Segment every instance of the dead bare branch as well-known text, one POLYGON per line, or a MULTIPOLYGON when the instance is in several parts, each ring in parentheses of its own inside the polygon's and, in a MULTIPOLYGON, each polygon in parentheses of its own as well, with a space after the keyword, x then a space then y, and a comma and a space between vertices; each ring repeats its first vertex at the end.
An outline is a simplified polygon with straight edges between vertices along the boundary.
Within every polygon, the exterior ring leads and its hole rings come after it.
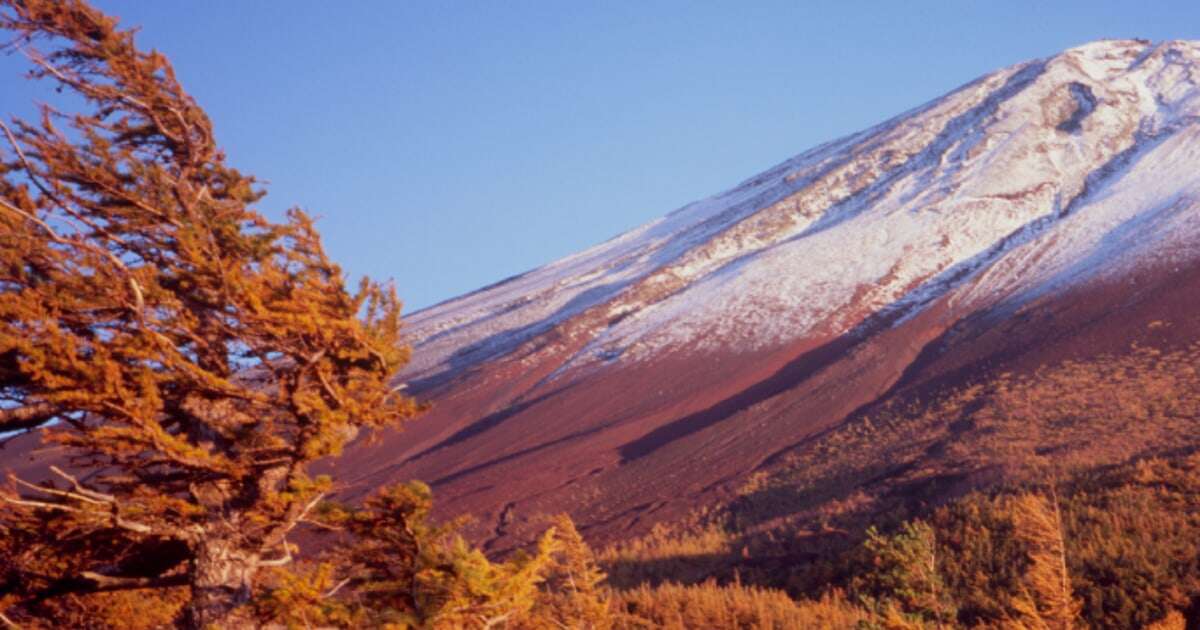
POLYGON ((0 612, 0 623, 3 623, 5 627, 11 630, 20 630, 21 626, 20 626, 14 622, 1 611, 0 612))
POLYGON ((108 591, 179 586, 186 584, 186 576, 183 574, 153 577, 133 577, 109 576, 89 571, 84 571, 79 576, 97 585, 96 591, 108 591))

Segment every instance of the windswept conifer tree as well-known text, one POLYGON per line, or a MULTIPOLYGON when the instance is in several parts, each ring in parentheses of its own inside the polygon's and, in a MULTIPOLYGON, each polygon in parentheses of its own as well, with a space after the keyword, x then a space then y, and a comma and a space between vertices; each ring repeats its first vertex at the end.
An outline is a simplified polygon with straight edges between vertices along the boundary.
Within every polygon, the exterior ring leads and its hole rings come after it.
POLYGON ((348 292, 341 269, 327 258, 311 219, 297 209, 282 223, 269 222, 252 208, 263 195, 253 178, 229 166, 215 141, 209 118, 181 86, 164 56, 136 48, 133 34, 81 0, 0 0, 0 26, 10 37, 9 47, 33 60, 32 74, 79 98, 84 110, 72 115, 43 105, 39 121, 11 121, 0 128, 0 432, 36 429, 58 459, 41 477, 11 478, 0 496, 0 595, 11 621, 63 593, 179 585, 189 589, 184 623, 192 628, 229 624, 232 612, 248 600, 259 569, 289 563, 295 553, 288 537, 330 490, 331 480, 306 475, 306 464, 336 453, 359 429, 393 425, 417 411, 414 403, 391 387, 389 380, 408 358, 398 336, 400 305, 391 289, 368 282, 348 292))
POLYGON ((1081 604, 1074 596, 1069 574, 1061 514, 1056 491, 1049 500, 1037 494, 1023 493, 1011 499, 1009 506, 1014 524, 1014 535, 1028 548, 1028 564, 1022 582, 1022 593, 1012 603, 1016 614, 1012 620, 1013 627, 1053 630, 1069 630, 1075 626, 1080 613, 1081 604))

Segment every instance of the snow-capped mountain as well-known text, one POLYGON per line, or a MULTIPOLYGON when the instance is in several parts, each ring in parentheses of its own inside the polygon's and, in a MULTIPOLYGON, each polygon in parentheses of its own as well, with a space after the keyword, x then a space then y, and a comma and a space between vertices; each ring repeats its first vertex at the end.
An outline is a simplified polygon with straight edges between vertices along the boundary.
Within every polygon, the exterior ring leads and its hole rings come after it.
POLYGON ((1121 334, 1104 334, 1081 346, 1073 332, 1156 300, 1199 302, 1195 272, 1200 242, 1200 42, 1101 41, 990 73, 942 97, 859 133, 813 148, 716 196, 699 201, 579 254, 411 315, 406 322, 415 357, 402 379, 435 406, 428 416, 375 444, 360 444, 340 463, 362 490, 388 479, 422 478, 433 483, 446 513, 470 511, 484 518, 479 535, 497 544, 518 541, 535 529, 536 513, 567 510, 596 535, 646 527, 717 497, 785 450, 840 422, 856 409, 937 371, 988 369, 1035 355, 1045 360, 1129 343, 1121 334), (997 323, 1020 320, 1053 337, 987 336, 997 323), (1037 337, 1038 348, 1015 347, 1037 337))

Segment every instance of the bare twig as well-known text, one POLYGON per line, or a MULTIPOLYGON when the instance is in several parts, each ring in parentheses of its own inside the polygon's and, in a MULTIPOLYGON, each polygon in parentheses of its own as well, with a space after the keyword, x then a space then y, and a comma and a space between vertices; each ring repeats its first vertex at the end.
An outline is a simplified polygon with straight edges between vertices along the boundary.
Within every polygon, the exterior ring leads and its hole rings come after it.
POLYGON ((318 521, 312 520, 305 518, 300 518, 297 522, 329 531, 334 531, 336 532, 345 531, 345 528, 332 525, 318 521))
POLYGON ((291 563, 294 559, 291 552, 291 547, 285 540, 282 542, 283 552, 284 555, 278 558, 258 561, 258 566, 269 567, 273 567, 284 566, 291 563))
POLYGON ((187 576, 183 574, 161 577, 131 577, 109 576, 89 571, 84 571, 79 575, 83 578, 96 584, 98 591, 105 591, 163 587, 170 586, 180 586, 187 583, 187 576))
POLYGON ((114 507, 113 517, 112 521, 115 526, 124 529, 138 533, 147 534, 153 533, 154 529, 150 526, 142 523, 127 520, 116 513, 114 507))
POLYGON ((80 494, 97 500, 109 503, 116 503, 116 498, 112 495, 102 493, 92 490, 86 488, 79 482, 77 478, 65 472, 55 465, 51 465, 49 468, 53 473, 61 477, 71 483, 76 492, 80 494))
POLYGON ((13 505, 17 505, 75 513, 79 513, 85 511, 78 508, 52 503, 17 498, 4 494, 0 494, 0 500, 13 505))
POLYGON ((323 594, 322 598, 330 598, 334 596, 337 592, 350 582, 352 578, 346 577, 325 593, 323 594))
POLYGON ((15 483, 21 486, 37 492, 65 498, 77 500, 95 505, 107 505, 109 502, 97 500, 69 491, 65 491, 28 482, 14 476, 10 475, 10 479, 15 483))
POLYGON ((53 471, 73 482, 82 492, 61 490, 27 482, 13 475, 8 475, 14 483, 34 491, 49 495, 70 499, 97 506, 107 506, 107 510, 86 509, 55 503, 26 499, 0 494, 0 500, 11 504, 81 514, 88 514, 108 521, 115 527, 143 534, 153 533, 153 527, 144 523, 129 520, 121 516, 118 503, 115 498, 82 487, 75 478, 52 466, 53 471))
POLYGON ((46 232, 48 238, 54 243, 65 246, 73 246, 77 244, 63 238, 46 223, 35 216, 9 203, 3 199, 0 199, 0 207, 3 207, 34 223, 46 232))

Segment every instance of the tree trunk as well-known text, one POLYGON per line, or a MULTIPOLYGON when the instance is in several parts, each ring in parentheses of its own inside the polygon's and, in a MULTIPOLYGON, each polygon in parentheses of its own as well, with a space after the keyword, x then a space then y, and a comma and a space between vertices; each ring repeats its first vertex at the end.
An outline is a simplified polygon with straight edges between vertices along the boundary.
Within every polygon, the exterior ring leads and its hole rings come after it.
POLYGON ((191 630, 238 628, 248 626, 248 620, 232 614, 236 608, 250 601, 253 579, 257 571, 258 558, 235 548, 228 539, 202 540, 196 549, 191 568, 191 599, 185 611, 183 626, 191 630))

